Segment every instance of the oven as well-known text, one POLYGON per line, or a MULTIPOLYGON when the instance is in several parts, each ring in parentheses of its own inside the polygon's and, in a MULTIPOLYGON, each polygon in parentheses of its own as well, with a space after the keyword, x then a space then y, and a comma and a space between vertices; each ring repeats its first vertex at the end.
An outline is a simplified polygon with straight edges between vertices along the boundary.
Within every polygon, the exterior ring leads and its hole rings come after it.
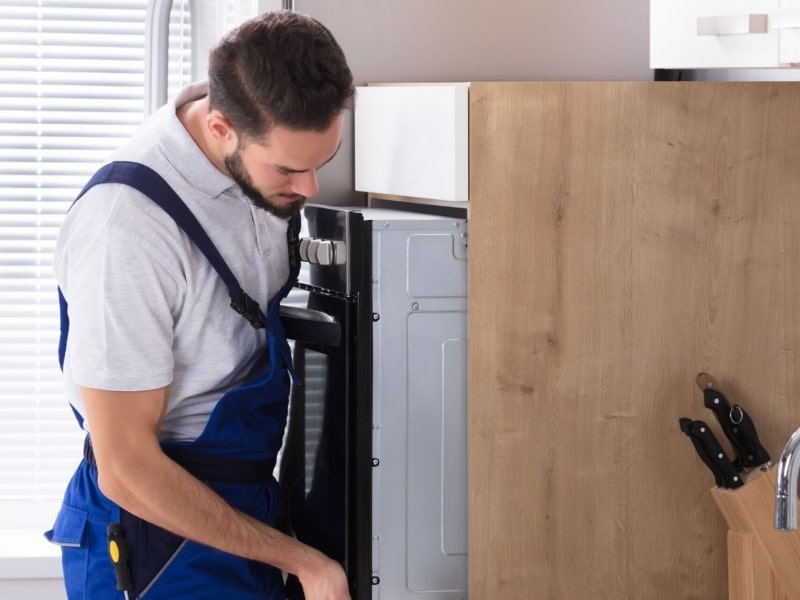
MULTIPOLYGON (((305 207, 300 252, 303 263, 299 284, 281 310, 288 337, 293 340, 293 363, 301 384, 292 387, 287 431, 279 468, 284 520, 297 538, 343 563, 354 600, 465 599, 467 578, 466 298, 467 221, 463 218, 387 209, 310 206, 305 207)), ((290 576, 287 582, 288 600, 304 598, 298 582, 290 576)))

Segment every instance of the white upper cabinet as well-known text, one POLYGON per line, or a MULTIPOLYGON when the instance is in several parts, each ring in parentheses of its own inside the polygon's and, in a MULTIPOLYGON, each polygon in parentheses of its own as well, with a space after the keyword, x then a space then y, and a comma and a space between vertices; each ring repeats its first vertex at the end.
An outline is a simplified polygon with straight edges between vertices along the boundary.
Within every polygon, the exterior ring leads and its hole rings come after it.
POLYGON ((357 191, 403 196, 442 201, 468 201, 468 96, 469 86, 466 82, 422 85, 376 85, 357 88, 354 116, 355 187, 357 191))
POLYGON ((678 69, 691 68, 710 68, 790 67, 800 64, 800 0, 650 0, 650 68, 678 69))
POLYGON ((781 10, 777 11, 772 18, 774 28, 778 30, 779 34, 779 63, 782 65, 800 65, 800 0, 783 0, 781 10))

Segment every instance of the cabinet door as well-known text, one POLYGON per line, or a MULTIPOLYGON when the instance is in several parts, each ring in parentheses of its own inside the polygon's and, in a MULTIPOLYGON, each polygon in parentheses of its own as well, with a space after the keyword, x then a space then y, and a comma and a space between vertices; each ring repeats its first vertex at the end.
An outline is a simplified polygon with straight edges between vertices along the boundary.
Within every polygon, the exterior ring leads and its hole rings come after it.
POLYGON ((780 66, 778 57, 779 31, 770 26, 770 13, 780 7, 780 0, 651 0, 651 32, 650 63, 652 68, 727 68, 772 67, 780 66))
POLYGON ((800 120, 796 118, 800 97, 799 83, 639 82, 546 82, 519 84, 473 83, 470 89, 471 182, 469 254, 469 529, 470 600, 727 599, 726 525, 709 492, 715 481, 678 427, 680 416, 706 420, 724 445, 725 441, 693 380, 700 371, 712 373, 726 392, 750 412, 764 446, 775 459, 800 421, 800 177, 800 120))
POLYGON ((433 85, 378 85, 358 88, 355 112, 355 185, 357 191, 448 201, 468 201, 468 83, 433 85))

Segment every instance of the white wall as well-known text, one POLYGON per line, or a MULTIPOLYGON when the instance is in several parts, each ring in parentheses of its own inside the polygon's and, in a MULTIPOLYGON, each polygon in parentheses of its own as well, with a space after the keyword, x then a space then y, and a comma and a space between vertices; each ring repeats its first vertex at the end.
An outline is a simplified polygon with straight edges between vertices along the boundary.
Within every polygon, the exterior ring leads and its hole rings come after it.
POLYGON ((18 533, 0 532, 0 600, 62 600, 66 598, 61 570, 60 550, 44 540, 39 531, 18 533))
POLYGON ((61 600, 66 599, 66 594, 64 588, 63 579, 13 579, 0 581, 0 598, 11 600, 61 600))
MULTIPOLYGON (((649 66, 649 0, 510 0, 504 1, 464 0, 295 0, 295 9, 318 19, 331 29, 346 53, 357 83, 386 82, 571 80, 652 80, 653 73, 649 66)), ((360 203, 363 196, 353 193, 352 136, 345 140, 339 157, 320 173, 320 202, 337 204, 360 203)))

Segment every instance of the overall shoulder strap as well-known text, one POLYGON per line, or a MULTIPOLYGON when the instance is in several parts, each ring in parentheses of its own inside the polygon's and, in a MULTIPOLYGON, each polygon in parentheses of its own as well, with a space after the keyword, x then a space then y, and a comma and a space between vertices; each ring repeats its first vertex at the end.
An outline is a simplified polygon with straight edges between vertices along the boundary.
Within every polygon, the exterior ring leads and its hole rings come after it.
POLYGON ((267 320, 257 301, 244 292, 237 280, 211 240, 196 218, 176 193, 162 177, 150 167, 139 163, 126 161, 118 161, 106 164, 96 172, 77 197, 76 202, 89 188, 101 183, 121 183, 134 188, 147 196, 169 214, 178 225, 201 251, 219 275, 228 289, 232 308, 246 319, 255 329, 267 327, 267 320))
POLYGON ((301 268, 300 243, 301 222, 300 213, 293 215, 289 220, 287 232, 287 239, 290 273, 287 285, 291 286, 295 285, 301 268))

